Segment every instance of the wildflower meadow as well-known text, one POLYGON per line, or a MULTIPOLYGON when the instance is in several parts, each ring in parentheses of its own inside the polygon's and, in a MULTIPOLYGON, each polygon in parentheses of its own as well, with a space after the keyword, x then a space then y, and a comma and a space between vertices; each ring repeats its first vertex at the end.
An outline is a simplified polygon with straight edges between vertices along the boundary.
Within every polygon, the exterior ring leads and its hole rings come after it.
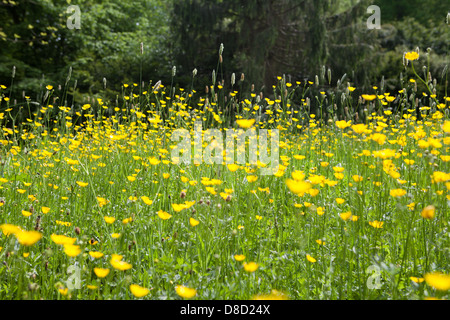
POLYGON ((0 91, 0 299, 111 299, 116 300, 129 299, 307 299, 340 300, 405 299, 448 299, 450 286, 449 264, 450 146, 450 98, 446 88, 443 96, 435 93, 436 79, 431 75, 420 76, 416 72, 427 59, 424 53, 412 51, 396 59, 415 75, 405 80, 403 89, 391 92, 380 84, 360 95, 345 79, 339 85, 343 94, 325 88, 315 97, 320 107, 317 112, 311 112, 310 92, 322 81, 291 80, 281 74, 273 86, 273 98, 266 97, 253 89, 240 91, 246 75, 223 79, 219 68, 212 75, 211 83, 201 92, 191 87, 181 88, 169 83, 125 83, 116 101, 95 99, 75 108, 66 94, 72 85, 70 72, 64 87, 48 82, 43 89, 46 104, 35 108, 30 97, 10 97, 10 85, 2 84, 0 91), (340 107, 323 113, 326 101, 341 101, 340 107))

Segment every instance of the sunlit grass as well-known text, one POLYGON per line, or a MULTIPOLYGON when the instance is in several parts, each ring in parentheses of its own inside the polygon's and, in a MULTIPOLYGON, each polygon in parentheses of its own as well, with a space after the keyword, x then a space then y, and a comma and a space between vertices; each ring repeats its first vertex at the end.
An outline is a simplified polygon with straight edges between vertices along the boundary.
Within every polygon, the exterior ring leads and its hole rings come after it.
MULTIPOLYGON (((135 86, 125 86, 122 105, 113 107, 100 99, 75 110, 65 106, 43 105, 25 121, 17 124, 11 101, 2 90, 0 121, 1 125, 0 209, 2 232, 0 239, 0 299, 176 299, 180 298, 213 299, 287 298, 292 299, 401 299, 448 298, 450 169, 450 123, 448 119, 450 101, 448 97, 425 97, 438 102, 431 107, 415 108, 410 105, 406 92, 377 92, 358 101, 351 88, 346 92, 350 111, 364 105, 372 110, 361 124, 356 122, 355 114, 331 118, 325 126, 321 117, 309 113, 307 101, 294 101, 293 91, 306 92, 313 83, 288 84, 281 76, 277 85, 282 99, 260 99, 252 93, 239 100, 236 90, 224 94, 222 85, 211 87, 211 91, 195 100, 195 92, 157 85, 137 96, 135 86), (175 164, 170 153, 176 144, 169 139, 174 129, 185 128, 194 134, 194 120, 202 121, 204 128, 271 128, 280 130, 280 168, 274 175, 258 175, 262 166, 245 163, 232 165, 175 164), (407 104, 403 111, 392 113, 393 100, 407 104), (229 107, 234 103, 240 106, 233 118, 229 107), (379 274, 367 271, 373 265, 379 274)), ((54 94, 53 87, 48 85, 49 94, 54 94)))

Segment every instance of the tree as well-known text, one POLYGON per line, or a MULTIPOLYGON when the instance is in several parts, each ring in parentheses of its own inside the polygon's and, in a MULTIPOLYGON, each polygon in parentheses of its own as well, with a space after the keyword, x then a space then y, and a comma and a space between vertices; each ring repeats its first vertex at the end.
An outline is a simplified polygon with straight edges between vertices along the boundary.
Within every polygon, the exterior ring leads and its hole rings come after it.
POLYGON ((64 90, 69 70, 72 66, 71 81, 68 85, 77 102, 82 103, 87 96, 92 96, 96 93, 113 100, 121 91, 123 82, 136 83, 160 77, 161 73, 168 80, 170 76, 171 59, 166 42, 168 35, 167 15, 170 11, 170 3, 161 0, 101 1, 81 0, 76 2, 81 12, 81 29, 67 29, 67 19, 72 13, 67 11, 70 1, 65 2, 49 0, 41 1, 19 0, 0 2, 0 16, 5 18, 0 30, 0 54, 3 58, 0 62, 0 84, 9 84, 11 80, 11 69, 16 65, 16 74, 13 91, 15 97, 21 97, 22 90, 34 100, 41 102, 42 95, 45 85, 51 84, 57 89, 64 90), (139 48, 143 42, 143 55, 139 48), (107 81, 106 91, 104 85, 104 77, 107 81), (77 85, 73 91, 76 79, 77 85))
POLYGON ((229 73, 226 78, 233 72, 244 72, 249 84, 254 83, 258 88, 263 87, 270 89, 278 75, 287 74, 297 79, 313 78, 325 64, 339 68, 339 72, 359 60, 365 59, 365 53, 375 47, 367 43, 374 37, 369 37, 363 32, 356 32, 357 26, 361 26, 366 8, 364 4, 368 1, 360 1, 356 4, 349 3, 343 8, 337 1, 325 0, 305 0, 301 1, 287 0, 247 0, 244 7, 239 0, 220 1, 190 0, 174 1, 174 8, 172 20, 172 33, 176 35, 176 42, 180 44, 180 50, 174 54, 181 70, 189 71, 201 65, 207 65, 207 69, 198 69, 208 76, 217 62, 217 49, 222 42, 225 46, 224 61, 224 68, 229 73), (348 11, 336 13, 344 8, 348 11))

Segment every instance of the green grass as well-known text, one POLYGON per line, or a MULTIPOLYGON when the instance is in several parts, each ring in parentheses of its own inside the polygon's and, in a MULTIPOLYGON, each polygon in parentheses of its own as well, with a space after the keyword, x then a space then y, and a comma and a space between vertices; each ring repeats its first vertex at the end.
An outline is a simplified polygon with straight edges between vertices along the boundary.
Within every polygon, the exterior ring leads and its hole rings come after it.
MULTIPOLYGON (((431 110, 421 109, 422 119, 416 119, 415 108, 391 115, 385 111, 394 106, 383 98, 363 103, 374 113, 366 114, 364 133, 356 133, 351 126, 340 130, 334 120, 326 127, 320 118, 311 118, 307 106, 291 107, 294 89, 306 93, 310 85, 286 86, 285 80, 280 80, 279 86, 287 91, 281 100, 258 101, 247 94, 248 102, 224 93, 216 85, 217 99, 214 90, 195 102, 185 91, 177 90, 170 99, 164 88, 133 97, 132 86, 124 89, 123 106, 114 108, 99 102, 78 110, 61 110, 55 105, 42 106, 26 121, 16 121, 13 107, 3 98, 0 105, 1 142, 0 195, 4 202, 0 209, 0 224, 12 224, 27 230, 38 230, 44 237, 31 246, 20 245, 13 234, 0 236, 0 299, 133 299, 130 283, 151 289, 144 299, 179 299, 174 286, 181 285, 198 290, 194 299, 248 299, 277 290, 291 299, 401 299, 448 298, 448 290, 435 290, 436 283, 431 280, 415 283, 410 277, 422 278, 427 274, 449 271, 449 227, 448 214, 450 183, 448 119, 449 98, 444 97, 431 110), (187 128, 193 134, 193 120, 203 118, 204 129, 237 127, 228 107, 234 102, 240 104, 238 117, 246 119, 261 116, 263 109, 273 111, 265 122, 256 122, 255 128, 280 128, 280 171, 275 175, 260 175, 258 165, 240 164, 238 171, 232 172, 224 165, 186 165, 172 163, 170 134, 176 128, 187 128), (319 193, 314 196, 307 192, 302 196, 292 193, 286 182, 294 171, 301 171, 319 193), (75 238, 82 253, 70 258, 51 238, 52 233, 75 238), (81 287, 61 294, 60 289, 68 288, 68 268, 75 265, 79 268, 81 287), (133 268, 123 271, 115 269, 110 262, 112 254, 120 254, 133 268), (436 207, 434 219, 424 219, 420 212, 429 205, 436 207), (195 200, 193 207, 175 213, 171 204, 180 204, 195 200), (215 179, 215 196, 207 191, 204 178, 215 179), (112 271, 104 278, 97 278, 93 268, 107 268, 112 271), (256 262, 259 268, 251 273, 244 269, 243 262, 256 262), (384 160, 377 155, 377 150, 393 150, 384 160), (397 188, 407 192, 400 197, 391 196, 390 191, 397 188), (173 215, 169 220, 162 220, 157 213, 161 210, 173 215), (341 219, 340 214, 350 211, 356 221, 341 219), (88 251, 100 251, 105 255, 95 260, 88 251), (371 226, 372 221, 383 221, 382 229, 371 226), (343 167, 342 177, 336 176, 334 167, 343 167), (231 190, 228 202, 219 194, 231 190), (144 203, 141 196, 147 196, 153 201, 151 205, 144 203), (199 220, 198 226, 190 226, 190 217, 199 220), (111 225, 106 222, 104 216, 117 218, 111 225), (245 255, 245 261, 236 261, 234 255, 245 255), (378 279, 381 288, 369 289, 378 279), (258 176, 256 181, 248 182, 246 176, 258 176), (51 209, 46 215, 40 211, 43 206, 51 209), (25 217, 21 210, 32 212, 31 216, 25 217), (122 220, 132 217, 132 221, 124 225, 122 220), (362 181, 356 182, 353 176, 362 176, 362 181), (101 206, 98 197, 108 200, 101 206), (110 237, 114 232, 121 235, 116 239, 110 237), (153 121, 157 115, 165 121, 153 121), (76 181, 88 183, 84 188, 76 181), (339 205, 336 198, 346 199, 339 205), (214 103, 207 106, 205 98, 214 103)), ((347 100, 352 111, 361 103, 347 91, 347 100)), ((410 103, 406 94, 391 93, 400 102, 410 103)), ((448 286, 448 277, 437 282, 448 286)))

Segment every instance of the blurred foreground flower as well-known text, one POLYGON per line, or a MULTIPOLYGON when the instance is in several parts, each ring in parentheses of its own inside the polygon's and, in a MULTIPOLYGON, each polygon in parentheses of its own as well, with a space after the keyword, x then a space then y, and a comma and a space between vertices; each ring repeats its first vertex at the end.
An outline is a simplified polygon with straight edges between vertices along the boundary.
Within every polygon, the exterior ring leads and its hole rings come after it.
POLYGON ((81 250, 79 246, 78 245, 68 244, 64 244, 64 252, 70 257, 74 257, 80 254, 81 252, 81 250))
POLYGON ((106 277, 109 274, 110 270, 111 269, 95 268, 94 269, 94 273, 95 273, 97 277, 102 278, 106 277))
POLYGON ((240 128, 247 129, 249 128, 255 123, 255 119, 250 119, 248 120, 244 119, 240 119, 242 120, 236 120, 236 122, 240 128))
POLYGON ((190 225, 193 227, 197 226, 199 223, 199 221, 193 218, 190 218, 190 225))
POLYGON ((243 266, 244 266, 245 271, 249 272, 253 272, 257 270, 259 266, 258 264, 254 262, 250 262, 248 263, 244 262, 243 266))
POLYGON ((435 216, 435 207, 432 205, 426 207, 422 210, 421 214, 424 219, 430 219, 430 220, 434 218, 435 216))
POLYGON ((376 221, 369 221, 369 225, 370 225, 375 228, 382 228, 382 227, 384 223, 385 222, 374 220, 376 221))
POLYGON ((132 268, 132 265, 124 261, 122 261, 122 256, 118 255, 112 255, 110 262, 113 267, 118 270, 124 271, 132 268))
POLYGON ((150 290, 144 287, 142 287, 136 284, 133 284, 129 286, 130 290, 135 297, 140 298, 146 296, 150 291, 150 290))
POLYGON ((27 246, 31 246, 37 242, 43 237, 42 233, 35 231, 20 231, 15 234, 15 235, 20 244, 27 246))
POLYGON ((450 275, 447 275, 439 272, 436 272, 432 273, 428 273, 424 275, 425 280, 428 285, 438 290, 442 291, 446 291, 450 289, 450 275))
POLYGON ((180 285, 175 287, 176 293, 183 298, 189 299, 195 296, 197 292, 197 290, 183 286, 184 285, 180 285))

